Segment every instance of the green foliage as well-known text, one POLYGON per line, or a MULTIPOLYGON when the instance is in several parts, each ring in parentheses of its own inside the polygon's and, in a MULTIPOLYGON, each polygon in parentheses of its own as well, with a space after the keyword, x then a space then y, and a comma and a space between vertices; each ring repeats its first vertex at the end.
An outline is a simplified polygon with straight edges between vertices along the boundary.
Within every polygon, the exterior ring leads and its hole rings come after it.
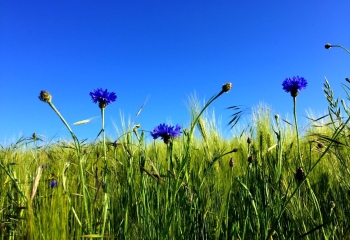
POLYGON ((250 132, 224 140, 215 130, 208 117, 201 118, 200 136, 192 139, 188 154, 185 147, 187 143, 186 135, 173 141, 172 147, 173 171, 169 168, 168 146, 161 141, 147 144, 138 129, 126 127, 118 140, 107 145, 107 169, 104 169, 102 142, 90 143, 80 143, 82 156, 78 157, 73 143, 63 142, 45 145, 25 139, 0 151, 0 159, 2 168, 1 181, 1 238, 56 239, 90 238, 99 237, 103 221, 104 192, 108 193, 108 212, 104 234, 105 238, 120 239, 268 239, 270 235, 279 239, 305 237, 311 239, 341 239, 349 235, 347 217, 350 213, 350 186, 348 129, 343 129, 336 141, 331 139, 335 129, 324 126, 324 131, 310 125, 301 141, 302 156, 306 163, 305 170, 306 174, 332 141, 332 145, 314 171, 308 176, 310 187, 300 184, 295 178, 295 161, 298 154, 295 146, 290 146, 295 136, 288 125, 278 120, 279 126, 274 121, 266 107, 260 106, 253 114, 250 132), (88 205, 93 231, 87 234, 84 228, 84 202, 82 194, 82 183, 79 172, 79 158, 83 161, 88 197, 88 205), (189 165, 180 172, 184 157, 190 157, 189 165), (34 180, 38 178, 38 187, 32 199, 34 180), (49 182, 54 179, 58 181, 58 186, 52 189, 49 182), (103 175, 108 173, 108 182, 103 182, 103 175), (250 164, 247 157, 254 154, 254 159, 250 164), (230 157, 235 160, 232 168, 229 164, 230 157), (39 180, 37 171, 42 168, 39 180), (252 143, 246 143, 249 136, 252 143), (313 198, 319 200, 317 206, 313 198), (296 194, 291 195, 296 188, 296 194))
MULTIPOLYGON (((115 141, 106 139, 102 124, 103 139, 90 143, 79 141, 67 124, 73 140, 54 143, 45 143, 35 134, 30 138, 20 138, 16 144, 0 149, 0 210, 0 239, 70 239, 93 238, 121 239, 347 239, 350 235, 348 217, 350 213, 350 157, 349 126, 350 116, 342 120, 335 120, 334 116, 341 118, 341 111, 327 80, 324 91, 330 104, 328 118, 322 117, 312 121, 300 139, 290 123, 277 115, 272 117, 271 112, 266 106, 260 106, 252 111, 252 118, 240 134, 232 133, 232 138, 223 138, 217 129, 215 119, 207 113, 208 106, 229 88, 224 88, 210 99, 203 109, 195 98, 190 99, 191 122, 189 128, 183 130, 182 136, 174 139, 167 144, 162 141, 146 142, 145 131, 138 125, 122 123, 123 131, 118 131, 119 138, 115 141)), ((241 112, 229 124, 236 125, 241 112)), ((348 116, 348 110, 343 103, 344 111, 348 116)), ((59 116, 65 125, 63 116, 59 116)))

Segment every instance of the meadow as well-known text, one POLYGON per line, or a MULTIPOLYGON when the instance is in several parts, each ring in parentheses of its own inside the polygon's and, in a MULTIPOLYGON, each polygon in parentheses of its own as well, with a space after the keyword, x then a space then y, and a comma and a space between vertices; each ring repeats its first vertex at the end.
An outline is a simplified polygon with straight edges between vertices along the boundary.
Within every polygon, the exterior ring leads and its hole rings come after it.
MULTIPOLYGON (((142 130, 142 124, 125 123, 118 139, 109 139, 104 130, 104 113, 115 100, 113 93, 98 89, 89 94, 101 110, 102 127, 95 142, 80 141, 53 104, 53 97, 46 90, 40 93, 38 104, 48 104, 71 133, 72 139, 51 143, 43 142, 36 133, 29 137, 23 137, 9 146, 0 146, 0 204, 1 208, 0 223, 0 239, 227 239, 350 239, 350 177, 349 164, 350 148, 349 129, 350 111, 343 100, 339 100, 334 94, 327 79, 324 84, 324 92, 329 103, 328 114, 317 119, 310 118, 308 127, 301 132, 298 128, 296 109, 296 98, 308 84, 301 78, 295 77, 284 80, 283 88, 294 102, 294 121, 288 121, 270 113, 264 106, 252 110, 251 119, 229 139, 222 137, 215 121, 208 113, 208 108, 213 101, 230 91, 232 84, 227 82, 203 107, 196 98, 191 100, 189 110, 190 126, 159 124, 151 133, 142 130), (146 141, 150 134, 154 140, 146 141)), ((230 122, 233 129, 239 125, 243 112, 238 106, 232 106, 228 109, 234 113, 230 122)), ((343 90, 349 90, 348 78, 343 90)))

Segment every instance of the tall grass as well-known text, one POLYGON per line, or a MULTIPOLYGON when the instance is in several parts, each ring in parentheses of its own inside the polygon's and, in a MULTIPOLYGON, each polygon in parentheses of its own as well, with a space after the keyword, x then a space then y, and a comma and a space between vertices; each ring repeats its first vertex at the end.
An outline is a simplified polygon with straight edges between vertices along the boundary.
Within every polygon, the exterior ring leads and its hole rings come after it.
POLYGON ((263 104, 254 110, 248 126, 243 132, 232 132, 232 138, 223 138, 207 109, 212 102, 221 95, 222 91, 215 95, 202 107, 196 98, 189 99, 190 125, 184 128, 181 137, 174 138, 168 145, 161 141, 147 141, 149 133, 138 125, 122 122, 123 128, 117 140, 110 140, 104 136, 90 143, 78 140, 72 132, 73 140, 46 144, 36 134, 28 138, 21 138, 15 143, 0 149, 0 186, 1 196, 0 239, 71 239, 94 238, 119 239, 344 239, 350 238, 350 228, 348 218, 350 214, 350 184, 349 157, 350 147, 348 122, 350 118, 345 110, 345 118, 341 116, 342 110, 337 111, 328 81, 324 87, 330 104, 329 116, 318 119, 311 119, 309 125, 301 134, 295 132, 295 126, 270 112, 263 104), (303 179, 295 178, 301 157, 303 161, 303 179))

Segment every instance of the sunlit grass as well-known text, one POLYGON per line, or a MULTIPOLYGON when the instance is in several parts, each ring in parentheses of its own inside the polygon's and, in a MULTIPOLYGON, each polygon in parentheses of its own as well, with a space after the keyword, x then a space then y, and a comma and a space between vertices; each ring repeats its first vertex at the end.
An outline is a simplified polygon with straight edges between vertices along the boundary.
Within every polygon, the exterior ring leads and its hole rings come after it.
MULTIPOLYGON (((120 239, 295 239, 303 237, 307 239, 345 239, 350 237, 349 220, 350 208, 349 133, 347 116, 341 121, 329 116, 319 119, 309 118, 310 124, 297 135, 293 124, 272 113, 265 105, 252 109, 251 117, 242 131, 232 131, 232 137, 224 138, 213 115, 206 109, 211 101, 202 107, 196 98, 190 98, 189 107, 190 126, 182 126, 182 135, 173 139, 167 144, 160 140, 148 141, 151 135, 139 125, 121 120, 122 130, 116 129, 118 140, 101 136, 94 142, 79 141, 73 133, 73 140, 46 143, 36 135, 20 139, 15 143, 0 150, 0 185, 1 196, 0 239, 70 239, 93 238, 120 239), (301 167, 304 172, 303 179, 296 178, 296 170, 301 167), (52 181, 57 181, 57 186, 51 185, 52 181), (234 164, 230 165, 231 158, 234 164)), ((223 93, 219 92, 211 98, 212 102, 223 93)))

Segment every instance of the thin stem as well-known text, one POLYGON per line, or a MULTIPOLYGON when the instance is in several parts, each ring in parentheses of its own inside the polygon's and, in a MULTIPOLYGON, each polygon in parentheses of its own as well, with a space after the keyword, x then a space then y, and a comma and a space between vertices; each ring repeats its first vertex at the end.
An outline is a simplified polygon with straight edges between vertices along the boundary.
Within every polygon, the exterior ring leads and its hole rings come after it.
POLYGON ((273 226, 270 231, 269 237, 266 239, 270 239, 279 221, 286 209, 288 204, 289 204, 294 196, 300 188, 304 182, 308 179, 308 177, 314 169, 319 163, 323 158, 329 150, 332 145, 333 145, 334 141, 331 140, 335 140, 345 127, 346 127, 350 120, 350 116, 345 123, 335 131, 330 141, 329 140, 329 144, 327 147, 318 159, 313 165, 310 169, 306 174, 304 178, 300 183, 294 190, 289 197, 285 202, 283 206, 281 211, 278 216, 274 222, 273 226))
POLYGON ((88 228, 88 232, 91 233, 92 231, 91 221, 89 212, 88 207, 87 192, 86 194, 87 188, 86 190, 84 171, 82 162, 81 153, 80 144, 78 139, 74 133, 73 132, 69 125, 60 113, 56 108, 51 102, 47 102, 50 106, 55 112, 56 113, 67 128, 71 134, 72 137, 74 141, 77 152, 78 159, 79 165, 79 169, 80 177, 82 182, 83 192, 84 205, 85 213, 87 221, 88 228))
POLYGON ((341 48, 346 51, 346 52, 350 54, 350 51, 346 48, 340 45, 331 45, 331 47, 337 47, 341 48))
POLYGON ((101 112, 102 124, 102 128, 101 130, 103 134, 103 142, 104 158, 104 167, 106 168, 107 163, 105 162, 107 161, 106 154, 107 156, 106 151, 106 139, 105 134, 104 119, 105 115, 104 117, 104 109, 106 108, 101 108, 101 112))
POLYGON ((65 120, 58 110, 56 108, 51 102, 48 102, 48 103, 50 106, 56 113, 60 118, 61 120, 70 132, 75 142, 77 139, 76 137, 69 125, 65 120))
POLYGON ((297 117, 296 102, 296 97, 293 97, 294 111, 293 109, 294 117, 295 128, 297 140, 297 146, 299 162, 299 165, 303 165, 302 158, 300 150, 299 134, 298 127, 297 117))
MULTIPOLYGON (((104 119, 105 115, 104 114, 104 109, 106 108, 101 108, 102 127, 101 132, 102 130, 103 136, 103 140, 104 158, 104 168, 103 183, 106 184, 107 184, 107 159, 106 140, 104 123, 104 119)), ((103 239, 104 235, 104 234, 107 217, 108 201, 108 195, 106 189, 104 193, 103 213, 103 222, 101 235, 103 239)), ((107 186, 104 188, 107 189, 107 186)))
POLYGON ((225 92, 223 90, 220 92, 215 96, 211 98, 208 102, 203 108, 196 118, 192 123, 190 131, 190 135, 191 135, 194 129, 194 128, 200 117, 207 107, 221 95, 225 92))
MULTIPOLYGON (((194 121, 191 122, 191 127, 188 135, 187 138, 185 153, 185 157, 184 159, 188 160, 190 144, 192 137, 194 129, 200 117, 210 104, 214 101, 221 95, 226 91, 221 90, 218 94, 213 96, 203 108, 194 120, 194 121)), ((184 162, 181 167, 180 170, 182 169, 186 162, 184 160, 184 162)))

